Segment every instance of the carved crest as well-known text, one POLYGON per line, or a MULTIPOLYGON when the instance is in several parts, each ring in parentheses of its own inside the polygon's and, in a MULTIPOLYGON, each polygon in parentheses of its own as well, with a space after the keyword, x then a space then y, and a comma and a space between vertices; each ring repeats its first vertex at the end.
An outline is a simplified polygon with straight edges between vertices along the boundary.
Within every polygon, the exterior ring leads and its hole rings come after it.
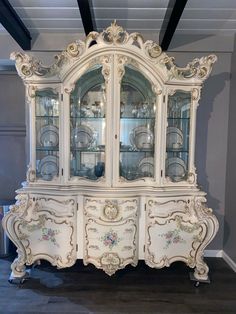
POLYGON ((99 49, 106 49, 106 52, 113 51, 115 46, 117 50, 120 47, 124 48, 133 55, 140 55, 141 58, 152 67, 154 67, 163 78, 164 81, 185 81, 191 83, 191 79, 194 79, 201 83, 208 77, 212 69, 212 65, 216 62, 217 58, 215 55, 211 55, 198 59, 198 58, 187 64, 187 66, 183 68, 177 66, 174 62, 174 58, 166 55, 158 44, 150 40, 145 42, 140 33, 132 33, 130 34, 126 31, 114 21, 111 25, 101 33, 95 32, 90 32, 84 41, 78 40, 68 45, 64 51, 55 56, 55 63, 51 66, 48 67, 43 65, 37 58, 18 52, 11 53, 11 59, 16 60, 16 67, 19 74, 25 81, 32 78, 36 79, 41 77, 50 78, 55 78, 60 81, 62 73, 66 73, 71 70, 71 65, 82 58, 95 50, 99 52, 99 49))

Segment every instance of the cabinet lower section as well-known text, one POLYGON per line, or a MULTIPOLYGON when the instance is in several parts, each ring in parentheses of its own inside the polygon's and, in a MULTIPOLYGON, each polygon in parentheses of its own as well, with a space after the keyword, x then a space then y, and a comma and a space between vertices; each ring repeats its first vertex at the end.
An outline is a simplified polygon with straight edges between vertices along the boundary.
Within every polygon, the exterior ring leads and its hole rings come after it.
POLYGON ((21 277, 25 275, 25 265, 29 265, 40 259, 45 259, 59 268, 72 266, 78 258, 83 258, 84 264, 92 263, 98 268, 103 269, 108 275, 112 275, 118 270, 129 264, 136 266, 139 259, 144 259, 147 265, 151 267, 160 268, 167 266, 176 261, 184 261, 190 268, 195 268, 194 275, 197 280, 208 280, 208 267, 203 259, 204 250, 214 237, 218 229, 218 222, 211 210, 205 206, 206 199, 201 191, 184 197, 177 193, 170 196, 152 195, 146 197, 139 195, 127 195, 114 194, 110 196, 108 191, 106 196, 91 192, 91 196, 80 193, 71 195, 41 194, 22 191, 18 194, 16 204, 12 206, 10 212, 4 217, 3 225, 7 234, 17 247, 18 256, 12 264, 12 277, 21 277))

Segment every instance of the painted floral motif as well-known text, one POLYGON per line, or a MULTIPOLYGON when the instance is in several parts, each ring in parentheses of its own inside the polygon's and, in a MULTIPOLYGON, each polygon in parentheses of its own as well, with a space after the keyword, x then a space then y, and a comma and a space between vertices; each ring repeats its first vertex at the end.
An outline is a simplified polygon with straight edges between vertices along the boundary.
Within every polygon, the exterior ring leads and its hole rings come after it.
POLYGON ((59 245, 56 240, 55 236, 61 232, 58 230, 54 230, 50 228, 42 228, 42 237, 38 240, 41 241, 48 241, 52 242, 55 246, 59 247, 59 245))
POLYGON ((108 247, 109 247, 110 250, 120 242, 121 238, 119 238, 116 232, 111 229, 111 230, 106 233, 104 233, 106 234, 99 239, 103 242, 103 244, 108 247))
POLYGON ((169 231, 165 233, 161 234, 159 234, 159 236, 164 237, 166 240, 166 244, 164 248, 164 249, 168 249, 171 244, 187 243, 186 242, 182 237, 181 237, 179 233, 180 233, 180 230, 176 229, 172 230, 174 231, 169 231))

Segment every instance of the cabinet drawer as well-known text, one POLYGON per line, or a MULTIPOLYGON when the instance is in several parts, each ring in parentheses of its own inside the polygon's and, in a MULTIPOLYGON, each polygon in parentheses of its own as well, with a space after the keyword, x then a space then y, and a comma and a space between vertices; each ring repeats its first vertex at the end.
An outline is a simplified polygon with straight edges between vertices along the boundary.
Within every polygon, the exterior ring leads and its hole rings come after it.
POLYGON ((137 215, 138 205, 138 198, 124 198, 120 199, 116 198, 94 198, 86 197, 84 200, 84 212, 85 216, 89 217, 93 217, 98 219, 104 222, 113 223, 111 222, 116 222, 128 219, 130 217, 137 215))

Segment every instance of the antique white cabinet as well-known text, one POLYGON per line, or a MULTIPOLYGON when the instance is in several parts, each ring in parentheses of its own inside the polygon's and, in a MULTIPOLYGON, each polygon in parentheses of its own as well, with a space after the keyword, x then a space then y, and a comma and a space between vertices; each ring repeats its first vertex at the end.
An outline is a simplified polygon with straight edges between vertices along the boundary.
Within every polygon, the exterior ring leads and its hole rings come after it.
POLYGON ((87 264, 91 263, 111 275, 128 264, 135 266, 141 258, 151 267, 159 268, 170 265, 173 261, 182 261, 195 270, 194 275, 197 280, 208 280, 208 268, 203 259, 204 249, 214 237, 218 229, 218 222, 211 209, 207 207, 205 195, 197 186, 197 176, 194 163, 196 115, 202 84, 209 75, 217 56, 212 55, 194 60, 184 68, 176 67, 173 58, 167 56, 156 43, 149 41, 144 42, 140 34, 136 33, 129 34, 115 23, 101 33, 91 32, 84 41, 76 41, 55 57, 55 63, 49 67, 44 66, 34 57, 20 53, 13 53, 11 57, 15 60, 17 71, 25 83, 27 99, 28 121, 29 162, 27 180, 17 192, 17 200, 4 220, 3 224, 7 234, 18 248, 18 256, 12 264, 12 278, 22 278, 26 271, 25 265, 29 265, 40 259, 47 260, 59 268, 72 266, 79 257, 87 264))

